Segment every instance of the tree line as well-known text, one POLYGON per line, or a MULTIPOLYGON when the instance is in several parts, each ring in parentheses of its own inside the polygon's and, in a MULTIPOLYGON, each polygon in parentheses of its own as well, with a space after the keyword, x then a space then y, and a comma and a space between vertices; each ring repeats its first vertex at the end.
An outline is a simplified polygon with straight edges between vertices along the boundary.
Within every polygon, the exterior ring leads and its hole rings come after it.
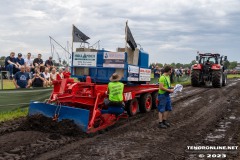
MULTIPOLYGON (((196 64, 196 61, 194 60, 192 61, 191 62, 191 63, 184 64, 180 63, 171 63, 170 65, 174 68, 180 68, 180 67, 184 68, 188 68, 190 69, 192 65, 196 64)), ((237 67, 238 63, 237 61, 231 61, 233 62, 227 61, 224 63, 224 66, 228 69, 233 69, 237 67)), ((166 64, 158 63, 152 63, 150 64, 150 68, 153 66, 159 66, 161 68, 166 65, 168 64, 164 63, 166 64)))

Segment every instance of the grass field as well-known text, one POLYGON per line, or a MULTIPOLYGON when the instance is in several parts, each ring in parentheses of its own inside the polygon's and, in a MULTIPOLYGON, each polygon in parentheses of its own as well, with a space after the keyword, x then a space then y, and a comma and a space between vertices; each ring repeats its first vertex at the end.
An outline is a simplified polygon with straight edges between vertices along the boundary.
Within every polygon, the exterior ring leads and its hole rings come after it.
POLYGON ((22 117, 27 116, 28 112, 28 108, 19 108, 19 109, 12 111, 4 112, 0 112, 0 122, 11 120, 13 119, 22 117))
POLYGON ((240 74, 229 74, 228 73, 227 78, 231 79, 234 78, 240 78, 240 74))
MULTIPOLYGON (((12 80, 3 80, 3 90, 4 89, 15 89, 15 88, 14 84, 12 80)), ((0 84, 1 85, 2 87, 2 84, 0 84)), ((0 88, 2 89, 1 87, 0 88)))

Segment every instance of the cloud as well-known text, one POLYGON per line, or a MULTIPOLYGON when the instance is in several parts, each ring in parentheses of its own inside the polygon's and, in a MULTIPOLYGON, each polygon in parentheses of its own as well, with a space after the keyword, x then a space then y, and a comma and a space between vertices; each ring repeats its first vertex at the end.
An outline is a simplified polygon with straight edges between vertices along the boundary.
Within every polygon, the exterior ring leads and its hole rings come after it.
MULTIPOLYGON (((240 23, 240 1, 236 0, 197 0, 193 1, 189 0, 175 0, 171 1, 167 0, 144 0, 140 1, 136 0, 129 1, 125 0, 120 1, 114 0, 103 0, 99 1, 93 0, 73 0, 69 1, 61 0, 44 0, 12 1, 2 0, 0 8, 0 51, 1 55, 8 55, 11 51, 27 53, 27 52, 38 53, 43 53, 45 60, 50 52, 49 34, 66 47, 67 40, 71 43, 72 24, 74 24, 82 31, 91 38, 89 41, 92 45, 99 40, 102 48, 109 50, 115 51, 117 47, 124 47, 125 43, 124 30, 126 20, 128 20, 132 33, 137 43, 141 44, 144 50, 149 52, 151 62, 169 63, 173 62, 188 63, 195 57, 197 51, 204 52, 217 52, 228 56, 230 60, 236 60, 240 61, 239 47, 240 35, 239 27, 240 23)), ((62 52, 60 48, 57 51, 62 52)), ((64 51, 61 55, 65 55, 64 51)))

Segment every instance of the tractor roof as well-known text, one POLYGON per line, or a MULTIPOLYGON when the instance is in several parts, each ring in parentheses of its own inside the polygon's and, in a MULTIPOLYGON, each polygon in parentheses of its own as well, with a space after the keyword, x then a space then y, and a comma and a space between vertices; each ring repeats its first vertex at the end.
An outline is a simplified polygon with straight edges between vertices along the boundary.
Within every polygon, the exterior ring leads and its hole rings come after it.
POLYGON ((206 56, 219 57, 221 55, 217 53, 201 53, 198 55, 202 56, 206 56))

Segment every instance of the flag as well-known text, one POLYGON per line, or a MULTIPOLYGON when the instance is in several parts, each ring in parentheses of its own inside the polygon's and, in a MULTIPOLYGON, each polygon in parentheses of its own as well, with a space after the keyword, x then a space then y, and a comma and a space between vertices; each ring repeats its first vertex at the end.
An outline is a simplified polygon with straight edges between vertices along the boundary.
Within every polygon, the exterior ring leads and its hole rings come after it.
POLYGON ((128 26, 126 21, 126 25, 125 32, 126 40, 129 45, 132 49, 132 50, 136 50, 134 49, 138 46, 137 45, 133 37, 129 27, 128 26))
POLYGON ((73 36, 72 34, 73 38, 73 42, 86 42, 86 40, 91 39, 83 33, 77 28, 73 25, 73 34, 72 32, 73 36))

